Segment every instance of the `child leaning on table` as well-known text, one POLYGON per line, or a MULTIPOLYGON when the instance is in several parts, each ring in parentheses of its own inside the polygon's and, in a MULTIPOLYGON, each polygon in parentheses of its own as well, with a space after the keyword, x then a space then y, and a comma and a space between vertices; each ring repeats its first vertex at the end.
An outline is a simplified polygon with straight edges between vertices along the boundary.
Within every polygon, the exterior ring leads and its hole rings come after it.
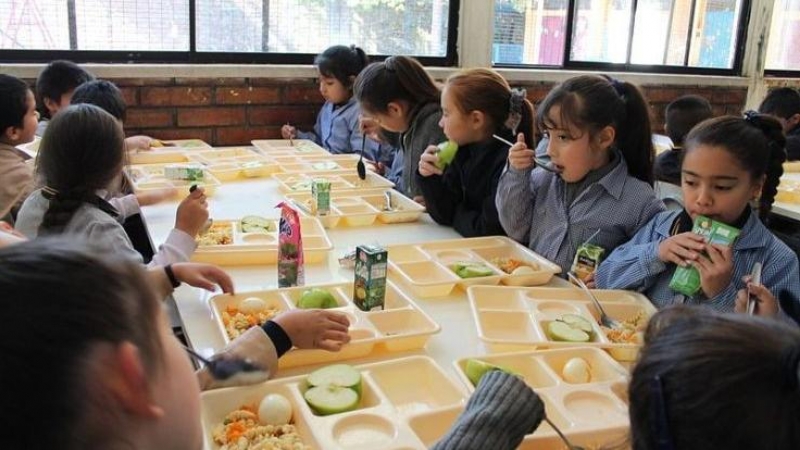
MULTIPOLYGON (((349 154, 361 152, 363 135, 360 130, 359 119, 361 112, 359 105, 353 94, 353 84, 356 78, 369 62, 366 54, 362 49, 354 45, 349 46, 337 45, 328 48, 316 57, 314 62, 319 74, 319 89, 325 101, 318 115, 313 131, 299 131, 296 127, 286 124, 281 129, 281 134, 284 139, 298 138, 312 140, 333 154, 349 154)), ((393 149, 388 145, 382 144, 368 137, 365 143, 365 157, 377 163, 390 164, 393 158, 393 149)))
POLYGON ((36 136, 43 136, 50 121, 60 110, 69 106, 74 90, 83 83, 94 80, 94 76, 83 68, 73 62, 65 60, 56 60, 49 63, 40 73, 36 81, 36 96, 41 119, 36 131, 36 136))
POLYGON ((724 312, 733 312, 737 291, 747 286, 743 276, 750 273, 757 262, 763 264, 761 283, 775 294, 785 291, 793 303, 800 301, 800 274, 796 255, 761 223, 767 216, 776 193, 786 155, 783 146, 785 140, 779 123, 772 117, 748 112, 744 118, 727 116, 707 120, 695 127, 687 136, 682 167, 682 188, 685 206, 683 210, 663 212, 657 215, 636 234, 631 241, 619 247, 601 263, 595 277, 597 288, 632 289, 643 292, 659 309, 677 303, 697 303, 724 312), (715 244, 707 244, 702 236, 691 232, 695 218, 702 215, 739 229, 741 233, 731 247, 715 244), (676 267, 692 265, 700 272, 701 290, 690 298, 673 290, 668 286, 676 267), (758 202, 757 213, 752 210, 750 202, 758 202))
POLYGON ((609 252, 632 237, 651 217, 664 209, 664 205, 654 194, 652 169, 653 153, 648 106, 638 88, 629 83, 592 75, 585 75, 569 79, 551 90, 539 106, 536 123, 549 139, 547 152, 557 173, 551 173, 535 166, 533 160, 534 152, 519 134, 516 144, 509 151, 508 166, 500 178, 496 200, 500 221, 508 235, 560 266, 564 274, 570 271, 578 247, 589 241, 609 252))
POLYGON ((18 78, 0 73, 0 219, 5 218, 13 220, 22 204, 34 187, 33 170, 29 156, 15 147, 30 142, 34 139, 38 118, 34 96, 27 84, 18 78))
MULTIPOLYGON (((49 238, 14 245, 0 250, 0 306, 8 323, 0 328, 0 347, 4 360, 0 378, 0 432, 4 435, 2 448, 12 450, 50 449, 81 450, 122 448, 131 449, 200 449, 203 441, 200 420, 199 383, 185 352, 173 334, 156 292, 149 284, 142 266, 126 259, 99 252, 83 243, 49 238)), ((323 310, 285 312, 266 324, 266 330, 256 326, 230 344, 222 357, 232 354, 245 354, 273 375, 277 367, 277 358, 291 346, 337 350, 348 341, 348 321, 345 315, 323 310)), ((200 383, 209 376, 200 370, 200 383)))
MULTIPOLYGON (((141 263, 142 257, 134 248, 124 229, 117 219, 119 212, 104 199, 108 192, 116 192, 121 181, 125 156, 121 124, 109 114, 94 105, 83 104, 66 107, 52 120, 42 140, 37 160, 36 172, 44 187, 33 192, 24 203, 19 214, 16 228, 29 238, 50 234, 65 234, 89 239, 107 251, 119 253, 141 263)), ((196 248, 195 238, 208 218, 207 203, 202 189, 197 189, 183 200, 177 209, 175 226, 149 264, 160 265, 187 261, 196 248)))

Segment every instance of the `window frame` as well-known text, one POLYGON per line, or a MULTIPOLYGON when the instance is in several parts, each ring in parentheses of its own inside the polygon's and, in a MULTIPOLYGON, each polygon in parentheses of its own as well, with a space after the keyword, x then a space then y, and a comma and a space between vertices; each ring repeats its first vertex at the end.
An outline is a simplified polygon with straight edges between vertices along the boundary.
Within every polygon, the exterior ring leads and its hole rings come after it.
MULTIPOLYGON (((38 50, 0 49, 0 61, 11 64, 20 63, 46 63, 58 59, 67 59, 77 63, 126 64, 265 64, 292 65, 312 65, 317 54, 308 53, 232 52, 198 52, 196 48, 196 0, 189 0, 189 51, 106 51, 84 50, 38 50)), ((426 66, 456 66, 459 62, 457 46, 461 0, 449 0, 447 44, 445 56, 439 57, 410 55, 426 66)), ((76 42, 75 34, 76 30, 74 7, 74 0, 68 0, 68 10, 72 10, 68 16, 70 31, 70 45, 74 46, 76 42)), ((370 60, 376 61, 382 60, 392 55, 370 54, 370 60)))
MULTIPOLYGON (((573 37, 573 30, 577 6, 577 0, 568 0, 566 15, 566 25, 562 65, 525 64, 491 63, 493 68, 502 69, 520 69, 567 70, 605 72, 627 72, 690 75, 713 75, 738 76, 742 75, 749 26, 752 7, 752 0, 742 0, 740 17, 737 25, 733 64, 732 68, 715 68, 641 64, 580 61, 571 60, 571 48, 573 37)), ((638 0, 631 0, 631 6, 633 13, 628 29, 628 45, 626 60, 630 59, 633 43, 638 0)), ((697 0, 692 0, 692 22, 694 19, 695 9, 697 0)), ((691 38, 686 43, 687 50, 691 44, 691 38)))

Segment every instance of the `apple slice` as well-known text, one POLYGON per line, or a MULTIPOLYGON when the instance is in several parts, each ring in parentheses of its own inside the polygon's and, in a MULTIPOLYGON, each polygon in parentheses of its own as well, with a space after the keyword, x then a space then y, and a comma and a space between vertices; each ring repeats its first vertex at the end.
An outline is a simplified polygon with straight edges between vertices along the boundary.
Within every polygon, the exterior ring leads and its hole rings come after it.
POLYGON ((579 329, 585 332, 590 335, 594 334, 594 329, 592 325, 588 320, 583 317, 579 315, 573 314, 564 314, 559 320, 568 324, 573 328, 579 329))
POLYGON ((325 386, 317 386, 309 388, 304 394, 304 398, 311 408, 319 415, 328 415, 351 411, 357 408, 359 403, 359 395, 354 389, 332 385, 325 386))
POLYGON ((481 378, 487 373, 492 370, 499 370, 510 374, 520 376, 517 373, 507 368, 488 363, 487 362, 475 359, 468 359, 466 363, 464 371, 473 386, 477 387, 481 378))
POLYGON ((574 328, 567 323, 560 321, 553 321, 548 324, 547 329, 547 333, 551 339, 556 341, 577 342, 588 342, 590 339, 590 335, 584 331, 578 328, 574 328))
POLYGON ((309 375, 306 380, 310 387, 318 387, 333 386, 346 388, 352 390, 360 397, 362 390, 362 380, 361 373, 350 365, 342 364, 335 364, 316 370, 309 375))

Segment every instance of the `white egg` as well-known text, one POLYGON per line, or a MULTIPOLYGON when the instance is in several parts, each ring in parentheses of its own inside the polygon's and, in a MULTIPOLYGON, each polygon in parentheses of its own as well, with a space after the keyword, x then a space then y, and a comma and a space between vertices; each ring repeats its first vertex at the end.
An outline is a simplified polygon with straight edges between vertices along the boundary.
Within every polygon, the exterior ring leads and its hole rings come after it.
POLYGON ((526 265, 522 265, 513 270, 511 274, 514 275, 527 275, 534 274, 535 270, 531 267, 526 265))
POLYGON ((287 398, 279 394, 267 394, 262 400, 259 406, 258 412, 259 422, 263 425, 284 425, 289 423, 292 417, 292 406, 287 398))
POLYGON ((246 313, 255 313, 266 309, 267 305, 265 301, 260 298, 256 297, 250 297, 245 299, 240 303, 238 308, 241 312, 246 313))
POLYGON ((562 370, 562 376, 565 381, 576 384, 579 383, 587 383, 591 381, 591 369, 589 364, 582 358, 575 357, 567 361, 562 370))

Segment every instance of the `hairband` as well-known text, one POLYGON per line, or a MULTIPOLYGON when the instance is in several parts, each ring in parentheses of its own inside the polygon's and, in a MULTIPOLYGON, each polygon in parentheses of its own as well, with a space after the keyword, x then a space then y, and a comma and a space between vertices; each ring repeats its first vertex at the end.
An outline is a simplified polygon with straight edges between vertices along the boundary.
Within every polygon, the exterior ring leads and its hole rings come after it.
POLYGON ((746 121, 752 125, 757 126, 755 127, 761 128, 761 127, 758 120, 759 116, 759 112, 752 110, 748 110, 743 113, 744 119, 746 121))
POLYGON ((790 390, 794 390, 800 387, 800 341, 783 350, 781 357, 781 369, 786 385, 790 390))
POLYGON ((608 79, 613 88, 617 94, 618 96, 623 97, 625 94, 625 88, 622 82, 612 77, 608 77, 608 79))
POLYGON ((522 110, 524 102, 526 98, 526 89, 511 89, 509 101, 509 113, 504 125, 511 130, 513 135, 517 135, 517 130, 522 119, 522 110))

